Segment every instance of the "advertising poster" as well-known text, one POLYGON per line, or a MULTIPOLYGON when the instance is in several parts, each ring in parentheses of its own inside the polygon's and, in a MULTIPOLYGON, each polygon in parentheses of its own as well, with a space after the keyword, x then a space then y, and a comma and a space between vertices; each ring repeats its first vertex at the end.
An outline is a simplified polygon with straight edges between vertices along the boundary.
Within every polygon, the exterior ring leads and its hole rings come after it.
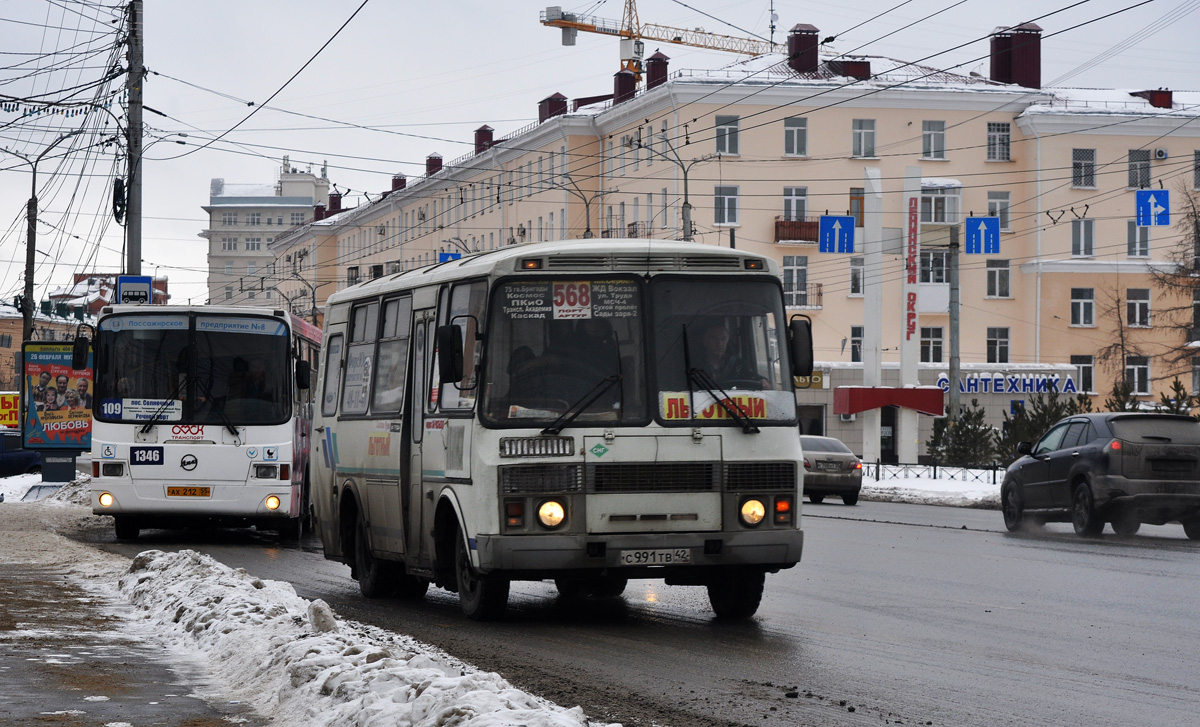
POLYGON ((28 342, 24 344, 23 398, 23 425, 24 447, 34 449, 90 450, 91 444, 93 372, 91 354, 86 369, 77 371, 72 368, 72 344, 68 342, 50 343, 28 342))

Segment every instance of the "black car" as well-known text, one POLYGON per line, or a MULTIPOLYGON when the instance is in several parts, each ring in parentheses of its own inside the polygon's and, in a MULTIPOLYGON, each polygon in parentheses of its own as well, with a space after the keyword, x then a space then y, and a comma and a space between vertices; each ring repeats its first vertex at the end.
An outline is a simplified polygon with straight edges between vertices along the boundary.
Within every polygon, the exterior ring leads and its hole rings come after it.
POLYGON ((10 431, 0 431, 0 477, 5 477, 23 474, 37 473, 41 471, 42 464, 41 453, 22 448, 22 438, 20 430, 10 431))
POLYGON ((1007 529, 1015 532, 1027 522, 1070 521, 1080 536, 1097 536, 1109 522, 1118 535, 1128 536, 1137 532, 1142 523, 1159 525, 1178 520, 1191 540, 1200 539, 1200 421, 1187 416, 1144 413, 1103 413, 1072 416, 1057 423, 1033 445, 1023 441, 1017 446, 1021 457, 1008 466, 1001 491, 1002 512, 1007 529))

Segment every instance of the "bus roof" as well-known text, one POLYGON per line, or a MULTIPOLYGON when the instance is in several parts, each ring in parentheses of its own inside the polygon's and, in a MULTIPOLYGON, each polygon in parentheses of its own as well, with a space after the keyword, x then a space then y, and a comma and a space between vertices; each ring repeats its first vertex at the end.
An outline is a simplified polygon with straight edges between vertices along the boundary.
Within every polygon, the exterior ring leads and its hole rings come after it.
POLYGON ((762 271, 778 276, 778 264, 769 258, 751 252, 692 242, 640 239, 579 239, 510 245, 493 250, 466 254, 458 259, 383 276, 331 294, 328 300, 329 304, 398 288, 411 288, 470 277, 521 272, 519 265, 521 260, 540 257, 545 260, 540 272, 666 272, 679 271, 717 273, 748 270, 740 261, 747 260, 763 261, 762 271))

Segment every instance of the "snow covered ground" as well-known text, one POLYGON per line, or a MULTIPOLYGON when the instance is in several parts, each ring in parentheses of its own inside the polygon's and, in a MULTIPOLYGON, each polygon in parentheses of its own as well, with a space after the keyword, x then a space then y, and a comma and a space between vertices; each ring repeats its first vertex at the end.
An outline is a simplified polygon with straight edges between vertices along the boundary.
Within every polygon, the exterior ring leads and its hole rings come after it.
MULTIPOLYGON (((20 556, 26 562, 70 562, 74 578, 92 591, 133 608, 125 626, 131 634, 164 645, 182 661, 202 666, 213 683, 223 685, 225 698, 251 704, 280 727, 372 727, 382 725, 485 727, 596 727, 578 707, 564 708, 517 689, 495 673, 482 672, 433 647, 401 635, 340 618, 324 602, 301 599, 289 583, 263 580, 191 550, 171 554, 149 549, 132 561, 53 535, 52 528, 90 517, 86 476, 36 504, 19 502, 31 485, 40 484, 40 475, 0 478, 0 518, 24 518, 25 525, 4 524, 5 543, 0 562, 20 556)), ((865 480, 861 499, 997 508, 999 486, 991 484, 991 476, 967 475, 960 479, 921 477, 885 470, 885 481, 865 480)))

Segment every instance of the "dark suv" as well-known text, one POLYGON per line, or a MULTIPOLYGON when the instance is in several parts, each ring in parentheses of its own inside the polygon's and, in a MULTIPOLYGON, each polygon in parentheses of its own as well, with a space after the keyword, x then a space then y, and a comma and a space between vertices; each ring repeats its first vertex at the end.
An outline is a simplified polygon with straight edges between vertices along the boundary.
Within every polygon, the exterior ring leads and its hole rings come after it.
POLYGON ((22 436, 20 430, 0 430, 0 477, 6 477, 15 475, 37 473, 41 471, 42 460, 39 452, 22 448, 22 436))
POLYGON ((1072 416, 1057 423, 1033 445, 1023 441, 1017 446, 1021 457, 1008 466, 1000 494, 1005 525, 1011 532, 1021 528, 1024 522, 1071 521, 1077 535, 1098 536, 1107 521, 1118 535, 1128 536, 1136 533, 1143 522, 1158 525, 1173 521, 1181 522, 1189 539, 1200 540, 1200 421, 1181 415, 1134 413, 1104 413, 1072 416))

